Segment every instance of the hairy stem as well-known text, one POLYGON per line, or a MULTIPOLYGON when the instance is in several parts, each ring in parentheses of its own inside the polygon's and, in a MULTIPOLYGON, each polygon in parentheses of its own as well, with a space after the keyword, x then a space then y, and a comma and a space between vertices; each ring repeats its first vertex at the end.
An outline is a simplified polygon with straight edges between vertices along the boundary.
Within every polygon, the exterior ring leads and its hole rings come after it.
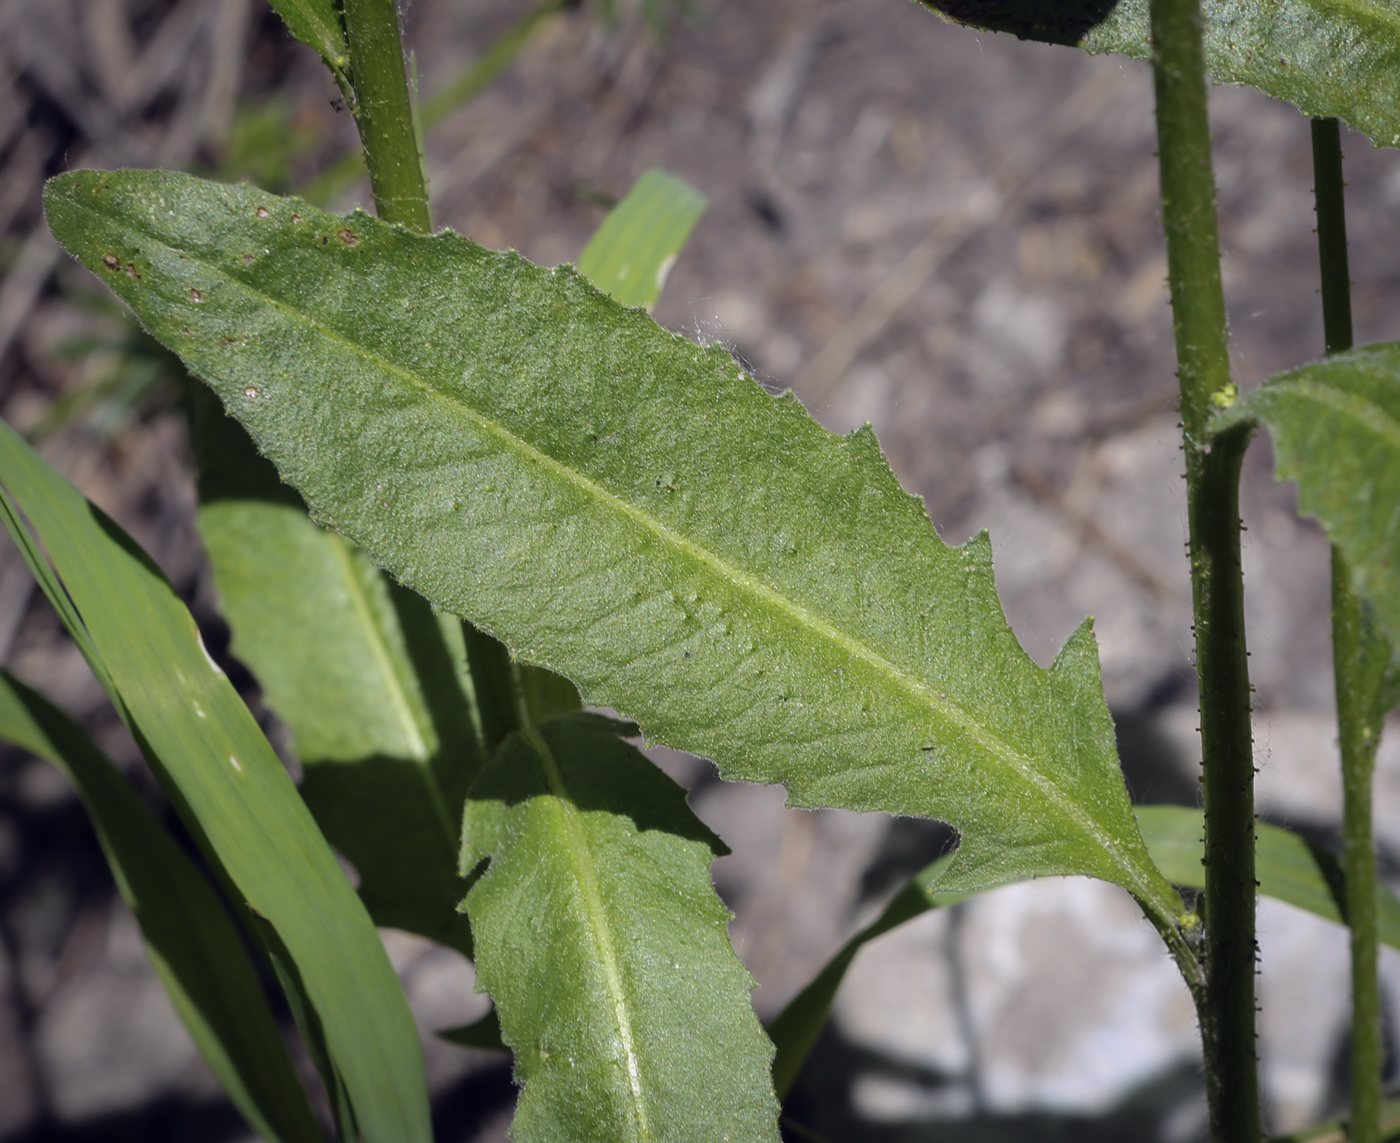
MULTIPOLYGON (((1332 548, 1332 600, 1334 665, 1344 797, 1344 856, 1347 916, 1351 938, 1352 996, 1352 1057, 1350 1137, 1355 1143, 1380 1143, 1383 1053, 1377 958, 1378 927, 1377 878, 1373 833, 1372 786, 1378 736, 1374 731, 1364 668, 1365 629, 1360 602, 1352 591, 1351 574, 1341 550, 1332 548)), ((1325 345, 1328 355, 1352 348, 1353 340, 1340 130, 1336 118, 1314 119, 1311 125, 1325 345)))
POLYGON ((1196 658, 1199 687, 1206 820, 1205 965, 1206 987, 1201 1015, 1212 1138, 1217 1143, 1251 1143, 1262 1138, 1255 1035, 1255 908, 1253 764, 1240 554, 1238 476, 1250 429, 1237 427, 1207 441, 1205 426, 1211 412, 1235 399, 1229 368, 1226 319, 1220 270, 1199 0, 1151 0, 1151 25, 1164 222, 1177 353, 1186 466, 1196 658))
POLYGON ((354 113, 364 149, 377 211, 382 219, 425 234, 431 230, 431 216, 409 89, 395 0, 344 0, 344 11, 355 100, 354 113))

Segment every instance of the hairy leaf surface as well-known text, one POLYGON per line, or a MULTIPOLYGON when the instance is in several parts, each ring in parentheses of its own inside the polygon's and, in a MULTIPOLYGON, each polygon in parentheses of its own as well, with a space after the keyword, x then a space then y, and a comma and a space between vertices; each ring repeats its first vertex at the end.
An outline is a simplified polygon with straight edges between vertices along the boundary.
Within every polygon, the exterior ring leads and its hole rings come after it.
POLYGON ((342 537, 314 525, 293 489, 281 484, 272 465, 257 453, 241 426, 225 416, 203 387, 193 395, 196 451, 200 464, 198 523, 215 578, 222 613, 233 631, 232 651, 256 674, 269 706, 289 725, 303 770, 301 793, 326 836, 357 867, 360 895, 376 924, 419 933, 471 954, 470 925, 455 910, 463 889, 456 870, 462 804, 481 759, 465 683, 465 651, 459 625, 434 616, 424 600, 394 583, 342 537))
MULTIPOLYGON (((1276 478, 1298 483, 1300 512, 1317 517, 1330 539, 1347 557, 1357 594, 1372 604, 1380 624, 1392 645, 1400 645, 1400 343, 1386 343, 1333 355, 1321 361, 1275 375, 1212 421, 1212 431, 1257 418, 1268 426, 1274 445, 1276 478)), ((1385 683, 1383 661, 1367 670, 1383 714, 1394 702, 1394 687, 1385 683)))
MULTIPOLYGON (((1400 146, 1400 3, 1395 0, 1202 0, 1207 72, 1219 84, 1242 83, 1294 104, 1309 116, 1336 116, 1383 146, 1400 146)), ((1148 0, 924 0, 926 5, 959 22, 1047 42, 1076 45, 1094 53, 1121 52, 1138 59, 1151 59, 1148 0)))
POLYGON ((1125 886, 1169 935, 1180 902, 1148 858, 1126 800, 1090 626, 1080 628, 1047 670, 1021 650, 999 607, 985 535, 956 550, 941 543, 921 503, 900 488, 868 426, 842 438, 823 430, 790 395, 772 398, 719 347, 699 347, 608 299, 568 267, 546 270, 451 234, 416 237, 359 214, 335 217, 293 200, 162 172, 73 173, 51 181, 45 202, 53 231, 214 389, 319 517, 440 607, 478 622, 523 658, 574 678, 588 700, 636 718, 652 739, 716 759, 726 777, 786 785, 791 803, 944 818, 963 833, 945 887, 959 891, 1036 875, 1085 873, 1125 886))
POLYGON ((168 581, 143 550, 25 444, 9 426, 0 422, 0 514, 116 705, 168 794, 230 888, 283 944, 303 982, 367 1143, 419 1143, 430 1136, 421 1049, 407 1001, 369 918, 251 713, 205 649, 193 620, 168 581))
POLYGON ((229 1097, 259 1135, 276 1143, 316 1143, 322 1138, 238 929, 217 894, 108 759, 74 721, 32 689, 0 669, 0 738, 58 766, 75 785, 91 818, 120 893, 138 922, 149 958, 195 1044, 229 1097))
POLYGON ((726 930, 730 915, 712 890, 710 860, 728 851, 686 806, 684 791, 618 735, 636 729, 590 713, 556 716, 512 734, 472 788, 463 823, 462 872, 468 874, 490 859, 465 899, 478 946, 479 987, 491 994, 523 1088, 511 1134, 520 1143, 534 1141, 775 1141, 778 1109, 768 1077, 772 1051, 748 1000, 754 982, 733 952, 726 930))

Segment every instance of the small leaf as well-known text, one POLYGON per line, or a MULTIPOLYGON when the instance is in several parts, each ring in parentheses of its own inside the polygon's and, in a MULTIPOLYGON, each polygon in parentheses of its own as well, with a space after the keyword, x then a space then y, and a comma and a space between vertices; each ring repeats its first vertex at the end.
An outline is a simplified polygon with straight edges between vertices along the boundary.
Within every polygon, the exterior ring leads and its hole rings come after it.
POLYGON ((345 32, 339 6, 331 0, 268 0, 272 7, 282 19, 293 36, 318 52, 343 91, 350 91, 347 75, 348 55, 345 32))
MULTIPOLYGON (((1203 0, 1207 73, 1216 84, 1246 84, 1293 104, 1310 116, 1335 116, 1369 136, 1379 146, 1400 146, 1400 6, 1393 0, 1203 0)), ((1077 45, 1092 53, 1123 53, 1137 59, 1151 59, 1148 0, 924 0, 924 4, 959 22, 1047 42, 1077 45)))
POLYGON ((319 528, 308 518, 297 494, 277 480, 276 471, 203 386, 194 386, 194 439, 200 466, 198 520, 235 653, 257 676, 268 704, 290 727, 304 775, 300 791, 328 840, 353 863, 360 877, 359 893, 376 925, 413 931, 471 954, 470 927, 455 909, 463 891, 456 865, 462 802, 482 759, 464 687, 465 653, 458 624, 439 621, 422 599, 391 581, 343 538, 319 528))
POLYGON ((635 718, 653 740, 716 759, 727 777, 786 785, 791 803, 943 818, 961 831, 961 848, 946 877, 948 890, 967 890, 1035 875, 1087 873, 1132 891, 1190 969, 1174 926, 1181 904, 1142 846, 1125 792, 1091 630, 1082 626, 1047 670, 1022 651, 1000 609, 985 535, 957 551, 941 543, 922 504, 901 489, 868 427, 841 438, 822 429, 793 398, 767 395, 720 346, 697 347, 605 297, 570 269, 545 270, 454 235, 414 236, 363 215, 335 216, 243 186, 221 186, 169 172, 63 174, 46 191, 49 224, 223 400, 320 518, 442 609, 468 617, 528 661, 574 678, 588 701, 635 718), (141 280, 105 271, 105 254, 140 263, 141 280))
MULTIPOLYGON (((1375 345, 1331 356, 1319 362, 1273 376, 1210 422, 1213 433, 1252 419, 1267 424, 1274 444, 1276 478, 1298 483, 1300 512, 1316 517, 1350 564, 1355 592, 1374 606, 1375 616, 1392 645, 1400 645, 1400 342, 1375 345)), ((1393 695, 1393 687, 1382 686, 1386 663, 1383 659, 1369 670, 1379 702, 1393 695)))
POLYGON ((657 302, 669 271, 708 205, 706 197, 682 179, 660 169, 652 169, 642 176, 624 198, 609 213, 580 256, 577 269, 621 305, 651 307, 657 302))
POLYGON ((224 1089, 255 1131, 276 1143, 317 1142, 322 1137, 296 1076, 279 1030, 237 927, 216 893, 105 756, 67 715, 7 673, 0 669, 0 737, 58 766, 75 785, 90 815, 121 895, 139 923, 149 958, 197 1047, 224 1089))
POLYGON ((147 554, 25 444, 9 426, 0 422, 0 502, 8 529, 30 559, 41 544, 53 566, 39 574, 51 596, 69 600, 60 609, 154 770, 215 870, 283 942, 302 977, 367 1143, 426 1143, 430 1135, 421 1046, 405 997, 367 914, 252 715, 202 645, 196 625, 169 583, 147 554))
POLYGON ((491 994, 522 1090, 511 1134, 520 1143, 535 1141, 777 1141, 777 1110, 768 1076, 772 1052, 748 999, 754 982, 732 951, 726 929, 730 915, 714 893, 709 871, 712 857, 728 852, 686 806, 685 792, 617 734, 629 728, 598 715, 561 715, 512 735, 473 786, 464 818, 461 869, 479 874, 465 901, 476 937, 479 987, 491 994))

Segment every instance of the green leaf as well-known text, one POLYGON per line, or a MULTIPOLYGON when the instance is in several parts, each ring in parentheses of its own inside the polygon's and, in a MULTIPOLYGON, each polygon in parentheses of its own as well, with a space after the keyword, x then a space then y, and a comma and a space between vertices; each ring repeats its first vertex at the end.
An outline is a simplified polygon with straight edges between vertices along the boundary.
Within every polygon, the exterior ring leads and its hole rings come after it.
POLYGON ((429 1128, 421 1050, 411 1013, 376 932, 283 767, 240 698, 205 651, 194 622, 159 569, 134 542, 41 459, 6 425, 0 425, 0 473, 6 522, 22 549, 34 554, 37 536, 52 563, 48 588, 69 601, 60 611, 95 666, 160 781, 231 890, 273 929, 296 963, 352 1102, 360 1130, 367 1141, 426 1141, 429 1128))
POLYGON ((255 672, 269 706, 290 726, 304 773, 300 791, 325 835, 358 869, 361 897, 376 924, 418 933, 471 954, 470 926, 455 910, 463 889, 456 870, 462 804, 482 760, 464 683, 465 651, 458 623, 438 620, 422 598, 395 584, 347 541, 312 524, 294 491, 282 484, 237 423, 224 415, 202 385, 193 393, 195 450, 200 463, 198 520, 236 656, 255 672))
POLYGON ((147 327, 211 385, 320 518, 441 608, 473 620, 527 660, 574 678, 588 702, 635 717, 651 739, 715 759, 726 777, 787 786, 790 803, 942 818, 963 835, 945 888, 962 891, 1036 875, 1089 874, 1127 887, 1189 965, 1174 928, 1181 904, 1141 844, 1120 773, 1091 628, 1084 624, 1048 670, 1026 657, 999 608, 986 535, 957 550, 941 543, 920 501, 901 490, 868 426, 841 438, 821 428, 790 394, 772 398, 718 346, 697 347, 605 297, 568 267, 548 271, 454 235, 414 236, 363 215, 329 216, 298 201, 167 172, 71 173, 49 183, 45 207, 56 236, 131 304, 147 327))
POLYGON ((578 270, 621 305, 651 307, 657 301, 670 270, 709 203, 705 196, 684 180, 659 168, 647 171, 608 215, 590 240, 579 259, 578 270))
MULTIPOLYGON (((1400 645, 1400 343, 1389 342, 1334 355, 1319 362, 1274 376, 1212 420, 1212 432, 1253 419, 1267 424, 1273 440, 1277 478, 1298 483, 1300 512, 1316 517, 1350 564, 1355 592, 1374 606, 1376 618, 1393 645, 1400 645)), ((1380 701, 1391 701, 1394 687, 1384 687, 1373 663, 1370 674, 1380 701)))
POLYGON ((253 1129, 268 1140, 316 1142, 322 1138, 240 934, 218 896, 110 762, 68 715, 0 668, 0 737, 60 767, 77 789, 89 813, 120 892, 138 922, 149 957, 177 1011, 212 1072, 253 1129))
MULTIPOLYGON (((1325 849, 1314 847, 1296 833, 1261 821, 1256 827, 1256 874, 1261 895, 1272 897, 1336 923, 1343 924, 1344 876, 1339 860, 1325 849)), ((1154 860, 1170 880, 1185 889, 1204 890, 1205 884, 1203 865, 1203 812, 1197 809, 1175 806, 1141 806, 1137 808, 1139 823, 1154 860)), ((1385 885, 1380 886, 1379 915, 1380 941, 1400 950, 1400 899, 1385 885)))
POLYGON ((598 715, 579 713, 555 717, 511 735, 472 788, 463 823, 462 871, 478 875, 465 901, 477 941, 479 986, 493 997, 505 1042, 514 1051, 516 1078, 523 1088, 511 1134, 520 1143, 533 1141, 778 1140, 777 1109, 768 1076, 772 1052, 748 999, 754 982, 732 951, 725 928, 731 916, 714 893, 708 867, 726 848, 687 808, 684 791, 618 735, 632 729, 598 715))
POLYGON ((349 59, 344 26, 339 5, 330 0, 269 0, 270 5, 282 19, 293 36, 319 53, 343 92, 349 93, 348 71, 349 59))
MULTIPOLYGON (((1336 1119, 1284 1136, 1273 1136, 1273 1143, 1348 1143, 1353 1137, 1346 1119, 1336 1119)), ((1389 1143, 1400 1136, 1400 1100, 1393 1099, 1382 1102, 1380 1126, 1381 1138, 1389 1143)))
MULTIPOLYGON (((1400 5, 1394 0, 1203 0, 1207 73, 1216 84, 1246 84, 1293 104, 1311 116, 1335 116, 1368 135, 1377 145, 1400 146, 1400 5)), ((1148 0, 934 0, 922 2, 958 22, 1047 42, 1078 45, 1092 53, 1120 52, 1138 59, 1151 59, 1148 0)))

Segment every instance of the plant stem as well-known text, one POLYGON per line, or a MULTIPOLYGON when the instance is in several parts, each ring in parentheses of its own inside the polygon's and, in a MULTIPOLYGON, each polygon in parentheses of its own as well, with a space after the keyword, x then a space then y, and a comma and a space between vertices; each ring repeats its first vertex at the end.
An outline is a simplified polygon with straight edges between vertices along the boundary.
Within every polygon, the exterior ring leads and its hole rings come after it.
POLYGON ((1238 478, 1250 428, 1235 428, 1207 441, 1206 423, 1212 410, 1235 399, 1229 371, 1226 319, 1220 270, 1199 0, 1151 0, 1151 27, 1164 221, 1178 362, 1186 469, 1197 674, 1199 685, 1206 829, 1205 956, 1206 991, 1201 1016, 1212 1139, 1219 1143, 1251 1143, 1262 1138, 1255 1031, 1255 908, 1253 764, 1239 535, 1238 478))
POLYGON ((1353 337, 1344 194, 1343 161, 1338 120, 1334 118, 1313 118, 1311 128, 1323 315, 1325 352, 1331 354, 1349 350, 1353 344, 1353 337))
POLYGON ((1344 851, 1346 919, 1350 929, 1352 984, 1351 1137, 1353 1143, 1380 1143, 1383 1054, 1377 944, 1378 936, 1377 874, 1373 837, 1372 784, 1378 738, 1369 724, 1362 664, 1363 624, 1360 604, 1352 589, 1350 569, 1340 550, 1332 549, 1332 594, 1334 661, 1344 796, 1344 851))
MULTIPOLYGON (((567 7, 570 0, 543 0, 522 17, 432 97, 421 104, 418 118, 423 133, 431 130, 453 112, 471 100, 512 64, 549 20, 567 7)), ((352 151, 330 166, 298 193, 315 205, 326 207, 345 189, 365 173, 363 154, 359 151, 352 151)))
POLYGON ((344 0, 344 12, 355 101, 354 112, 364 149, 377 211, 381 219, 425 234, 432 229, 425 177, 415 129, 395 0, 344 0))
MULTIPOLYGON (((1340 549, 1332 548, 1332 599, 1334 666, 1344 798, 1344 864, 1346 876, 1346 909, 1351 938, 1352 996, 1352 1037, 1350 1138, 1356 1143, 1380 1143, 1383 1052, 1377 958, 1378 922, 1376 862, 1373 835, 1372 785, 1378 736, 1374 728, 1364 666, 1365 628, 1360 604, 1352 589, 1350 570, 1340 549)), ((1336 118, 1313 119, 1311 125, 1325 343, 1328 355, 1350 349, 1353 343, 1340 130, 1336 118)))

